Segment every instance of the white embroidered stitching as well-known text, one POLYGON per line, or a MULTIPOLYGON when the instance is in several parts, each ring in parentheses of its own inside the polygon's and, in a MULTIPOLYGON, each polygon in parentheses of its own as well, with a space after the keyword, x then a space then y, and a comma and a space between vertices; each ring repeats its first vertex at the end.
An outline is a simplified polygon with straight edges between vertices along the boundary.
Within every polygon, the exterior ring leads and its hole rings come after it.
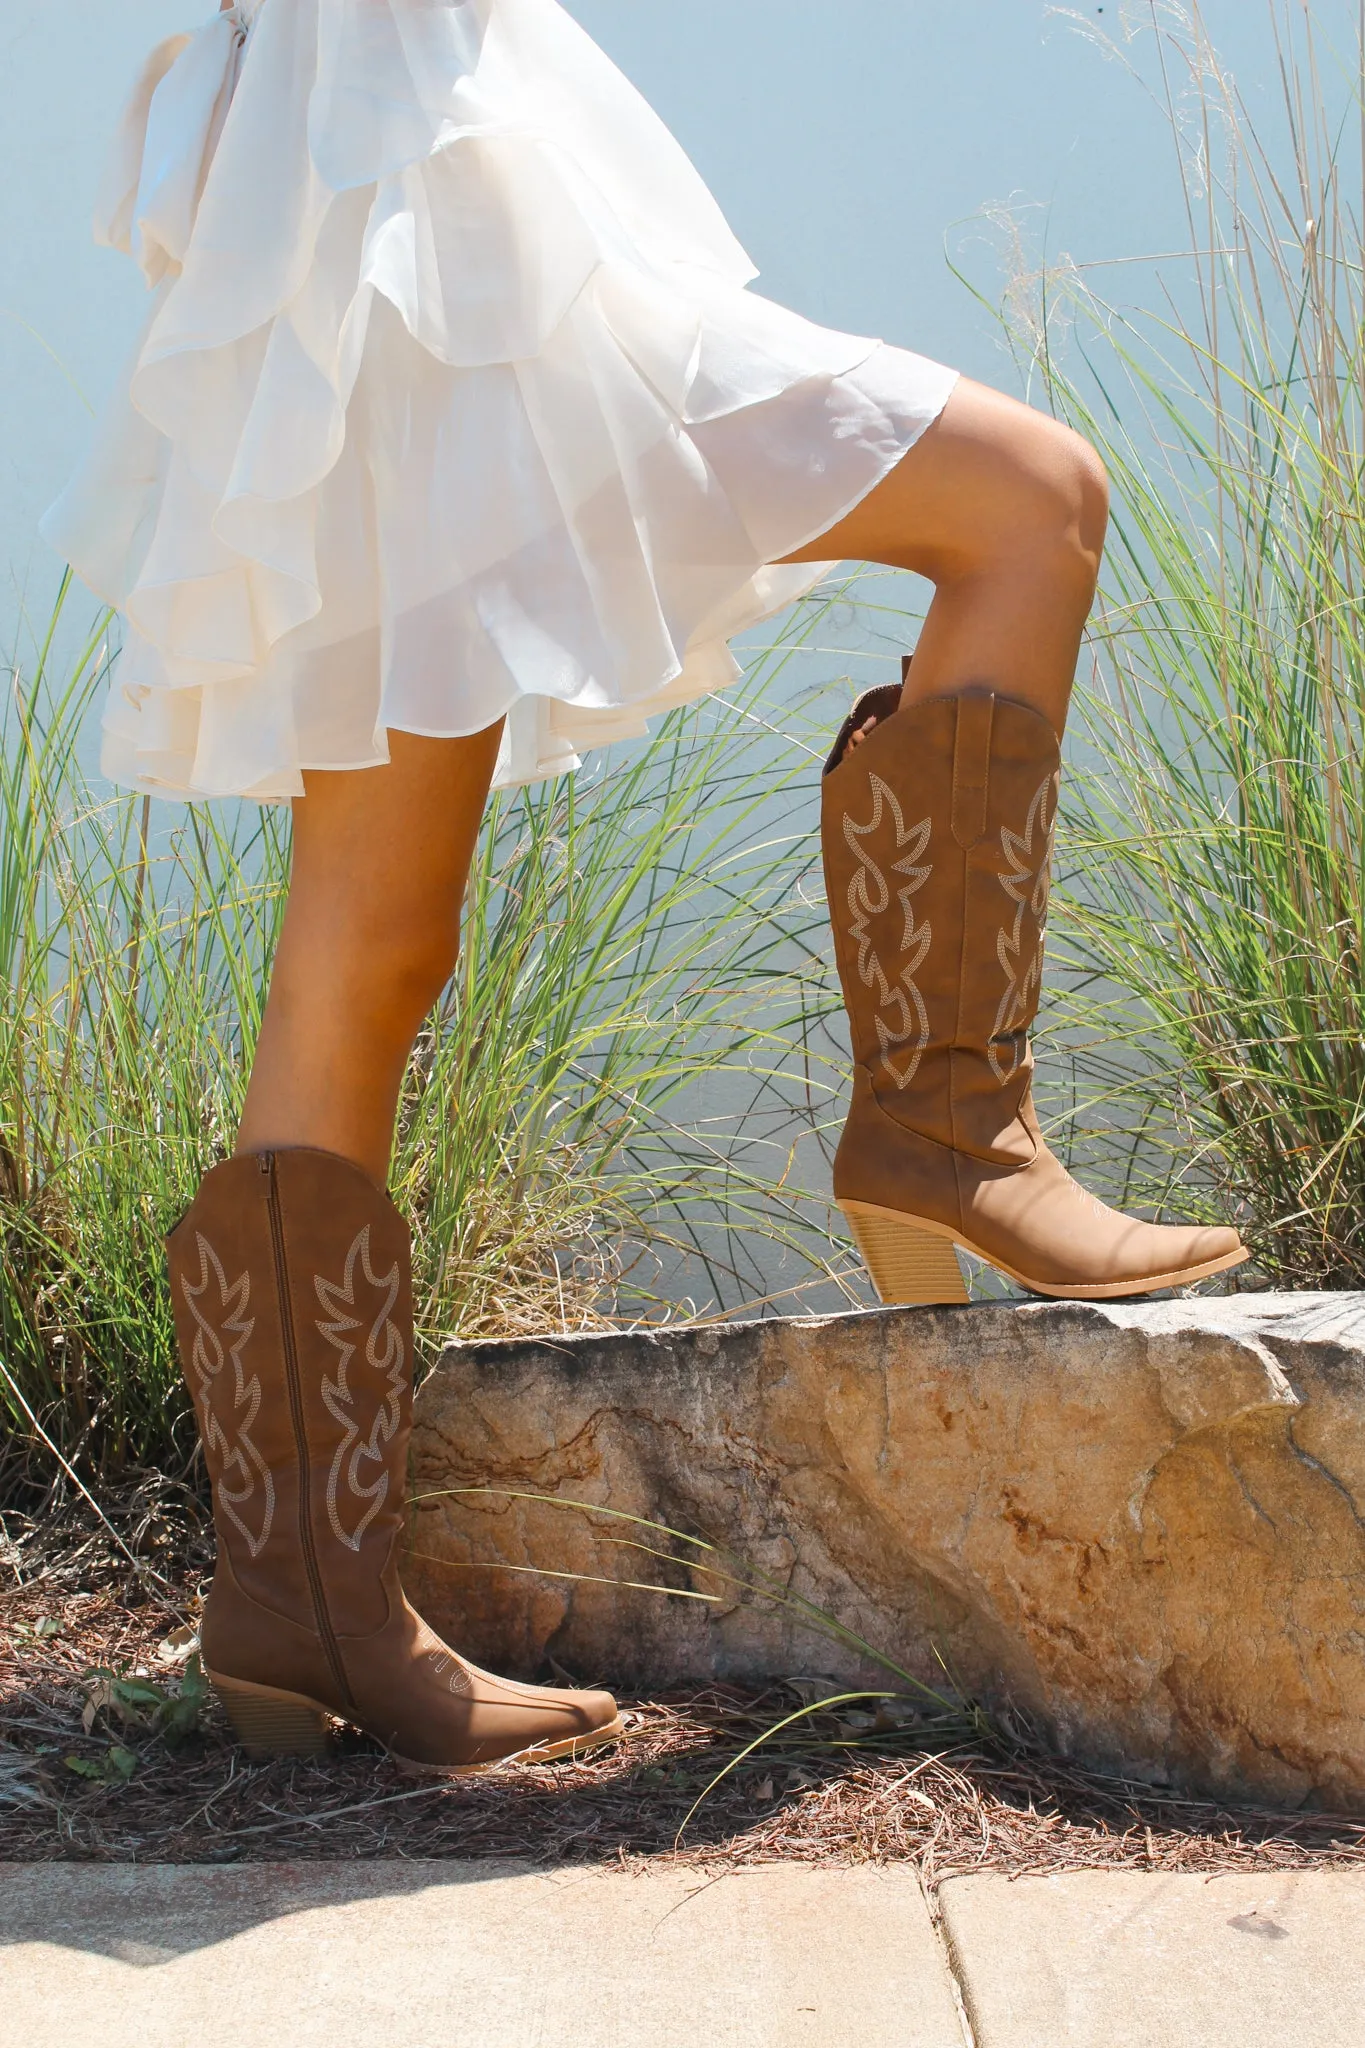
POLYGON ((472 1679, 460 1660, 448 1650, 426 1651, 427 1661, 432 1665, 436 1676, 451 1694, 457 1696, 469 1696, 472 1692, 472 1679), (454 1675, 447 1677, 447 1670, 452 1670, 454 1675))
POLYGON ((370 1227, 366 1225, 357 1236, 348 1252, 343 1280, 336 1284, 315 1273, 314 1283, 319 1302, 333 1320, 316 1322, 319 1333, 341 1353, 335 1379, 322 1379, 324 1406, 345 1432, 332 1461, 326 1493, 330 1524, 339 1541, 356 1552, 366 1529, 382 1507, 389 1489, 389 1475, 384 1465, 385 1450, 399 1428, 401 1396, 404 1388, 405 1347, 392 1313, 399 1289, 398 1263, 384 1276, 375 1275, 370 1261, 370 1227), (367 1286, 387 1294, 365 1341, 365 1363, 388 1376, 388 1385, 367 1439, 361 1440, 360 1425, 354 1413, 355 1396, 349 1382, 349 1368, 357 1347, 345 1334, 362 1328, 361 1319, 346 1312, 355 1306, 355 1268, 359 1259, 367 1286), (370 1503, 350 1535, 342 1524, 338 1498, 343 1465, 349 1494, 356 1501, 370 1503), (359 1469, 363 1461, 374 1461, 380 1469, 372 1485, 363 1484, 359 1469))
POLYGON ((929 1022, 925 1003, 914 978, 926 960, 933 939, 929 920, 917 925, 911 900, 932 874, 932 864, 920 865, 931 834, 931 818, 907 831, 895 794, 875 773, 869 777, 874 805, 870 822, 860 826, 846 813, 843 823, 845 840, 857 864, 848 890, 849 934, 858 946, 858 973, 865 986, 876 991, 879 1009, 894 1011, 898 1028, 891 1030, 879 1013, 875 1020, 884 1069, 902 1091, 912 1082, 929 1040, 929 1022), (895 850, 903 856, 891 863, 893 873, 907 878, 907 885, 897 892, 906 919, 900 948, 906 957, 897 978, 899 986, 891 986, 869 936, 868 921, 888 910, 892 893, 886 877, 860 842, 878 832, 887 808, 895 825, 895 850), (905 1070, 896 1067, 890 1053, 914 1042, 905 1070))
POLYGON ((249 1433, 260 1410, 262 1395, 258 1377, 246 1380, 241 1355, 254 1330, 255 1319, 245 1317, 250 1297, 249 1271, 229 1287, 221 1261, 204 1236, 195 1232, 202 1267, 198 1286, 181 1276, 182 1295, 196 1325, 190 1361, 198 1384, 205 1451, 222 1460, 216 1488, 217 1504, 242 1535, 253 1559, 259 1555, 270 1535, 275 1505, 274 1479, 249 1433), (221 1425, 212 1401, 213 1389, 229 1357, 233 1368, 233 1412, 248 1408, 245 1417, 232 1423, 234 1442, 221 1425), (216 1280, 223 1317, 221 1330, 208 1320, 197 1304, 208 1288, 210 1271, 216 1280), (258 1479, 262 1486, 264 1505, 258 1534, 238 1514, 255 1497, 258 1479), (221 1332, 230 1331, 237 1340, 225 1351, 221 1332), (241 1482, 234 1490, 226 1475, 235 1470, 241 1482))
POLYGON ((1055 799, 1059 780, 1055 772, 1042 783, 1031 803, 1023 836, 1001 825, 1001 850, 1009 872, 1000 874, 1001 885, 1016 906, 1012 924, 1000 927, 996 952, 1006 981, 988 1048, 989 1061, 999 1081, 1008 1082, 1018 1072, 1022 1057, 1017 1034, 1041 985, 1050 881, 1050 863, 1055 822, 1055 800, 1049 815, 1048 797, 1055 799), (1027 962, 1021 956, 1024 916, 1031 909, 1037 922, 1037 941, 1027 962), (1010 1037, 1013 1057, 1008 1069, 1000 1059, 997 1040, 1010 1037), (1040 842, 1035 857, 1034 838, 1041 825, 1040 842))
POLYGON ((1070 1192, 1083 1204, 1087 1207, 1095 1218, 1106 1223, 1113 1220, 1114 1212, 1079 1183, 1064 1169, 1064 1178, 1070 1192))

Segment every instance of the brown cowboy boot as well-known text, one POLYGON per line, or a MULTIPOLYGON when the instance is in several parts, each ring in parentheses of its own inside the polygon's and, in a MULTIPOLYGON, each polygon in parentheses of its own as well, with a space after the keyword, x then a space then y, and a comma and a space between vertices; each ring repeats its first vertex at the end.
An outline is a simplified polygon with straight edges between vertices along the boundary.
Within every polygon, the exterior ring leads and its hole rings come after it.
POLYGON ((361 1726, 403 1763, 460 1774, 514 1759, 543 1760, 592 1748, 622 1732, 616 1704, 607 1693, 556 1691, 511 1683, 485 1673, 450 1650, 406 1602, 399 1580, 412 1400, 412 1323, 409 1232, 395 1207, 358 1167, 326 1153, 300 1149, 233 1159, 211 1170, 167 1244, 178 1336, 212 1482, 219 1558, 201 1629, 204 1664, 244 1744, 257 1753, 321 1753, 329 1714, 361 1726))
POLYGON ((963 1302, 967 1297, 954 1247, 961 1245, 1036 1294, 1106 1300, 1177 1287, 1236 1266, 1248 1256, 1234 1230, 1160 1227, 1123 1217, 1083 1191, 1046 1147, 1033 1110, 1029 1038, 1039 998, 1061 751, 1050 723, 1035 710, 985 690, 900 706, 901 690, 893 685, 863 697, 841 732, 824 774, 822 831, 827 889, 855 1060, 853 1101, 834 1166, 834 1190, 884 1302, 963 1302), (880 722, 854 749, 848 739, 871 718, 880 722))

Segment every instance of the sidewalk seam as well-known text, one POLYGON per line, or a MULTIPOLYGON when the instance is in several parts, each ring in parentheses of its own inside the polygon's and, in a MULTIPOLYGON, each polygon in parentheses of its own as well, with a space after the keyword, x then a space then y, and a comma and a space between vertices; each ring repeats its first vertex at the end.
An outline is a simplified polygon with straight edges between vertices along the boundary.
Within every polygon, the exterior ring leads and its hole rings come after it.
POLYGON ((952 1992, 963 2040, 963 2048, 977 2048, 975 2029, 972 2021, 965 1980, 960 1974, 958 1959, 945 1923, 940 1904, 940 1890, 936 1886, 931 1894, 920 1877, 920 1884, 952 1992))

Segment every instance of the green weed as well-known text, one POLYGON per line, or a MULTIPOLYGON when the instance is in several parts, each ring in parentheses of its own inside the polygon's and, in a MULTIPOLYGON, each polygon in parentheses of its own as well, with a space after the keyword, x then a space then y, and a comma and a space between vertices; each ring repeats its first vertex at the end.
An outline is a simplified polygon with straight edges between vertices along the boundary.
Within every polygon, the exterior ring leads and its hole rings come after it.
POLYGON ((1280 40, 1283 104, 1251 115, 1209 41, 1198 6, 1133 6, 1112 52, 1140 65, 1146 32, 1151 79, 1169 120, 1194 255, 1154 271, 1147 308, 1117 308, 1064 268, 1017 279, 1010 298, 1016 339, 1058 410, 1097 443, 1113 476, 1115 511, 1101 614, 1095 627, 1096 674, 1076 717, 1063 838, 1067 870, 1052 915, 1053 1043, 1073 1066, 1069 1125, 1100 1151, 1102 1178, 1132 1199, 1239 1215, 1264 1273, 1289 1286, 1360 1286, 1365 1277, 1365 271, 1361 258, 1365 46, 1359 21, 1348 50, 1328 50, 1310 10, 1268 0, 1280 40))
MULTIPOLYGON (((405 1088, 391 1185, 413 1223, 419 1344, 428 1359, 445 1336, 572 1328, 688 1311, 681 1272, 706 1303, 734 1305, 764 1292, 756 1244, 787 1258, 795 1301, 809 1284, 844 1283, 845 1254, 830 1242, 828 1202, 808 1191, 842 1078, 819 1034, 833 997, 808 798, 819 750, 777 730, 754 706, 823 615, 817 603, 771 651, 740 694, 671 715, 653 741, 578 775, 491 803, 470 887, 462 965, 422 1035, 405 1088)), ((163 807, 101 788, 81 765, 106 675, 103 620, 64 676, 53 671, 61 608, 30 675, 16 678, 0 731, 0 1335, 0 1485, 45 1487, 58 1471, 78 1486, 152 1464, 176 1476, 192 1469, 196 1439, 175 1356, 161 1242, 206 1168, 232 1147, 289 875, 288 811, 241 806, 163 807)))

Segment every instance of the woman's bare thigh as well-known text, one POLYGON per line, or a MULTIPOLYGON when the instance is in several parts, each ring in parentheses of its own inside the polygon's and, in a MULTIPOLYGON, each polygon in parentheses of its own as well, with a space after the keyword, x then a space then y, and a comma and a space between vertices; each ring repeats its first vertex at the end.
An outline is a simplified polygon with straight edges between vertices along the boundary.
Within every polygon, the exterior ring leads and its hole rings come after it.
POLYGON ((935 596, 916 638, 911 698, 988 686, 1037 709, 1062 731, 1082 638, 1093 599, 1107 520, 1107 486, 1100 460, 1081 438, 1052 418, 966 379, 955 388, 942 414, 879 486, 846 518, 792 561, 859 560, 915 571, 935 584, 935 596))
POLYGON ((1082 438, 1050 417, 987 387, 963 378, 954 389, 943 412, 892 472, 841 523, 787 559, 797 563, 835 559, 880 562, 917 571, 936 582, 979 573, 984 566, 1032 546, 1067 546, 1098 559, 1107 515, 1107 494, 1100 462, 1082 438))

